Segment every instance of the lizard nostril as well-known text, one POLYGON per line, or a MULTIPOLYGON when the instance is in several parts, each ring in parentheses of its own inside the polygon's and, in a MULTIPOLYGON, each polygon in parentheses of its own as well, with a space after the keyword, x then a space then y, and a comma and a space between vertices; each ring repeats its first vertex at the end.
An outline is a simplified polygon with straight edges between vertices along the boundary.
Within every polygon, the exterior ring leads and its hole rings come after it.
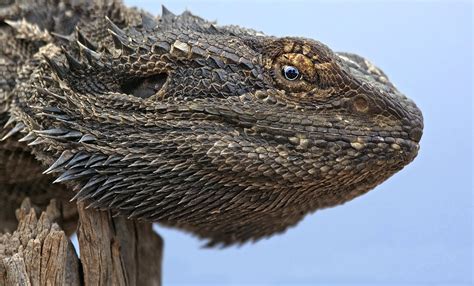
POLYGON ((359 112, 366 112, 369 110, 369 106, 368 102, 366 98, 362 96, 359 96, 355 98, 353 102, 354 108, 359 112))

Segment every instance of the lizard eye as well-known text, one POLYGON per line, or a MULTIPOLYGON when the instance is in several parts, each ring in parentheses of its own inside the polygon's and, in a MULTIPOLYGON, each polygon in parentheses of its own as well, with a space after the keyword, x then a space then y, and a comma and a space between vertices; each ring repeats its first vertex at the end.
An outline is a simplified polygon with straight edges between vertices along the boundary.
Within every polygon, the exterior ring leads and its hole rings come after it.
POLYGON ((276 57, 273 61, 273 69, 272 74, 276 82, 279 87, 288 91, 298 93, 296 92, 310 91, 317 87, 317 79, 318 77, 315 65, 312 60, 303 54, 293 53, 287 53, 276 57))
POLYGON ((290 81, 293 81, 299 78, 300 77, 300 73, 298 69, 296 67, 292 66, 285 66, 287 65, 283 66, 282 72, 285 78, 290 81))

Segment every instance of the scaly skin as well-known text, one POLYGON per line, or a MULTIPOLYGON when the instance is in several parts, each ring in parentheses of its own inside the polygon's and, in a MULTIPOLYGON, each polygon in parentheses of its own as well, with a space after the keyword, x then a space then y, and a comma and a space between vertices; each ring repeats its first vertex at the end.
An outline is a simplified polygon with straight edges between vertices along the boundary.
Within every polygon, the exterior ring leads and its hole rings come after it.
MULTIPOLYGON (((76 30, 65 36, 50 34, 54 29, 43 27, 35 32, 39 48, 18 65, 11 90, 2 94, 10 120, 5 134, 6 143, 22 134, 25 149, 48 168, 45 173, 55 175, 57 184, 65 182, 68 189, 73 189, 77 200, 86 200, 94 208, 110 210, 131 218, 157 222, 189 231, 209 241, 226 245, 259 239, 285 230, 316 210, 341 204, 369 191, 412 161, 417 154, 423 127, 422 115, 416 105, 397 90, 382 71, 357 55, 334 52, 318 41, 301 38, 276 38, 235 26, 217 26, 187 12, 177 16, 164 9, 161 17, 154 18, 147 14, 115 4, 116 13, 110 13, 111 4, 105 3, 99 12, 80 16, 76 30), (296 67, 301 73, 295 80, 288 80, 282 71, 286 65, 296 67), (141 23, 134 21, 140 13, 143 19, 141 23)), ((35 23, 6 22, 11 26, 9 37, 16 35, 35 23)))

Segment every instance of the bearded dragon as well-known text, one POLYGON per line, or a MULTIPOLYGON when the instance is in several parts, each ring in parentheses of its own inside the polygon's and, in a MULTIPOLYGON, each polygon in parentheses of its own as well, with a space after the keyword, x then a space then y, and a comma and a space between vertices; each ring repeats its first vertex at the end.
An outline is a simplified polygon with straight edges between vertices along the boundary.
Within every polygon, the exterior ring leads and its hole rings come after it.
POLYGON ((255 240, 285 231, 307 215, 321 209, 340 205, 371 190, 411 162, 417 155, 423 128, 422 114, 413 101, 404 96, 380 69, 364 58, 354 54, 335 52, 318 40, 296 37, 276 37, 238 26, 220 26, 187 12, 177 15, 164 8, 160 16, 129 8, 117 1, 43 1, 8 1, 0 7, 0 121, 5 125, 0 146, 0 183, 3 211, 9 210, 11 198, 30 197, 58 197, 87 202, 91 207, 188 231, 215 244, 227 245, 255 240))

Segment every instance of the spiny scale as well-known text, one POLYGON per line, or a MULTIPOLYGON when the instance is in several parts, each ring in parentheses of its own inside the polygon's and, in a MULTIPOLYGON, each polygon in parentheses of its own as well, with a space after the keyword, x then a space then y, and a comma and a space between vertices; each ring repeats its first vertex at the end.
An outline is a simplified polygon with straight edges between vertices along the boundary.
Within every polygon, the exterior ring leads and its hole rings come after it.
POLYGON ((94 50, 94 51, 97 50, 97 44, 92 43, 92 41, 88 39, 88 38, 84 36, 80 29, 76 27, 77 40, 80 44, 81 43, 89 49, 94 50))
POLYGON ((146 14, 142 14, 141 16, 142 22, 142 24, 141 22, 143 28, 148 31, 148 30, 152 30, 158 26, 158 24, 155 19, 150 16, 146 14))
POLYGON ((100 59, 101 55, 98 53, 90 49, 83 44, 79 41, 77 41, 77 43, 79 46, 81 51, 89 62, 91 64, 97 63, 100 59))
POLYGON ((66 75, 67 73, 66 68, 56 62, 45 55, 44 57, 46 61, 56 75, 58 75, 62 80, 66 75))
POLYGON ((37 137, 34 132, 29 132, 27 135, 18 140, 20 142, 26 142, 31 141, 37 138, 37 137))
POLYGON ((80 61, 75 58, 66 50, 64 46, 63 45, 62 49, 68 63, 69 67, 71 70, 80 71, 85 69, 85 65, 83 65, 80 61))
POLYGON ((128 40, 126 40, 126 39, 115 32, 109 29, 108 30, 112 38, 116 49, 120 49, 124 55, 129 55, 134 53, 134 49, 128 45, 128 40))
POLYGON ((177 16, 173 13, 163 5, 162 6, 162 11, 161 16, 164 21, 171 21, 177 16))
POLYGON ((10 130, 4 137, 0 139, 0 141, 4 141, 14 135, 23 130, 26 126, 22 123, 20 122, 21 123, 17 123, 17 125, 10 130))
POLYGON ((44 172, 44 174, 47 174, 58 171, 58 168, 60 168, 72 158, 73 158, 74 154, 71 151, 67 150, 65 151, 63 151, 59 158, 47 169, 44 172))

